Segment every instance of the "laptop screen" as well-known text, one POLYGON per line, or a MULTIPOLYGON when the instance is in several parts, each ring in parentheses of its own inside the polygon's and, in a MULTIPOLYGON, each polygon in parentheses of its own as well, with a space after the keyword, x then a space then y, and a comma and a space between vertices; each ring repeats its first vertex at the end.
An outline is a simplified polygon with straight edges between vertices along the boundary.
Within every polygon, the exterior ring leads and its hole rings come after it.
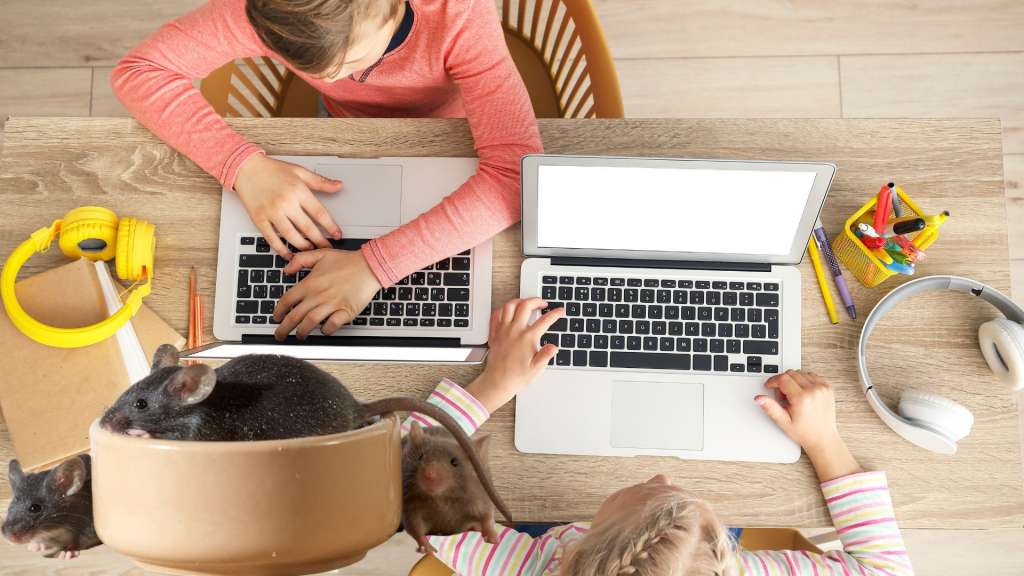
POLYGON ((818 165, 685 161, 662 161, 648 166, 624 165, 620 162, 610 162, 606 165, 573 165, 541 162, 536 168, 536 247, 549 250, 567 249, 743 255, 762 256, 773 262, 792 254, 798 233, 809 209, 814 209, 810 222, 817 213, 821 201, 811 205, 818 165))

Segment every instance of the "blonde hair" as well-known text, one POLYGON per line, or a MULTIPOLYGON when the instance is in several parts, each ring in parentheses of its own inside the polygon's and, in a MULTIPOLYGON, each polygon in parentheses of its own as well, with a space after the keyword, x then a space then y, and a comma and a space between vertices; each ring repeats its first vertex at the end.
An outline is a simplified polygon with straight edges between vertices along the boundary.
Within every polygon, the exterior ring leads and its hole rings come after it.
POLYGON ((402 0, 246 0, 246 15, 254 30, 265 45, 284 58, 298 70, 312 74, 332 73, 340 67, 340 63, 352 40, 353 29, 357 23, 366 20, 385 21, 395 16, 402 0))
POLYGON ((658 494, 647 501, 641 513, 627 525, 605 523, 592 530, 580 541, 567 551, 561 570, 562 576, 611 576, 626 575, 649 576, 734 576, 731 540, 715 514, 706 503, 682 491, 668 491, 658 494))

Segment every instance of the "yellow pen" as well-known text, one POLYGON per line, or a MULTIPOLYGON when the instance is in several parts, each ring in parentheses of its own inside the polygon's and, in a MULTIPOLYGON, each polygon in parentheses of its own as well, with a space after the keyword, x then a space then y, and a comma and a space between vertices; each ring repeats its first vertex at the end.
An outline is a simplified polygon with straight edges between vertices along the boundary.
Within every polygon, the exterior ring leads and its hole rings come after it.
POLYGON ((829 318, 832 324, 837 324, 839 321, 832 297, 832 296, 821 261, 815 238, 813 236, 809 239, 808 246, 808 250, 810 257, 821 291, 824 303, 828 312, 829 318))

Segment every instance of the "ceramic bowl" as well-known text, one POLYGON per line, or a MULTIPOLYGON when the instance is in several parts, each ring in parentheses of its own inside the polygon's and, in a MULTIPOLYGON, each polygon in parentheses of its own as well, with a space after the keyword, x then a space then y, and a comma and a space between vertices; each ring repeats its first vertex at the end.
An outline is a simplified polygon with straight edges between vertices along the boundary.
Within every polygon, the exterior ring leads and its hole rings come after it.
POLYGON ((139 438, 111 433, 94 422, 90 430, 94 516, 97 532, 104 543, 147 569, 171 574, 303 574, 333 569, 360 561, 367 551, 394 535, 400 523, 401 507, 400 422, 394 415, 365 428, 336 435, 256 442, 192 442, 139 438))

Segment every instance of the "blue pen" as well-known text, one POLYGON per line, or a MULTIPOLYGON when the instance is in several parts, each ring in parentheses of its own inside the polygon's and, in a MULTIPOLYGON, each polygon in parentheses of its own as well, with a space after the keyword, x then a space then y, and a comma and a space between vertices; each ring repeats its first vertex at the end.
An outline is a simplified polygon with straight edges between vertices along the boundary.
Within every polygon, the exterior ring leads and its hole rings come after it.
POLYGON ((816 222, 813 232, 818 242, 821 251, 825 258, 833 277, 834 282, 846 309, 851 319, 856 319, 856 310, 846 282, 838 263, 829 243, 827 235, 819 218, 816 222))

